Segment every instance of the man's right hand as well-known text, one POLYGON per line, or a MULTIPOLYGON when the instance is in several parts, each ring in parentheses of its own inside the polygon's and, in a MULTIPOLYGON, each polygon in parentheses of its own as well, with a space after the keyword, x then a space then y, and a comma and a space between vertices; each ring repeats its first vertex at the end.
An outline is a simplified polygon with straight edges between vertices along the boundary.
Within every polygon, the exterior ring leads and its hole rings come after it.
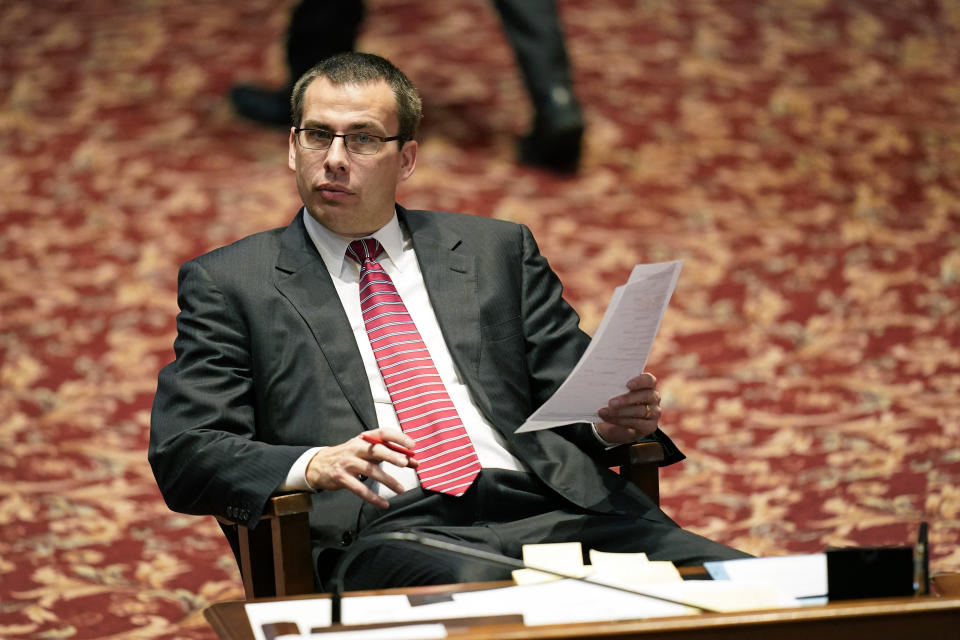
MULTIPOLYGON (((419 464, 416 460, 380 444, 373 444, 364 440, 359 435, 340 445, 325 447, 316 453, 308 464, 305 475, 309 485, 316 490, 332 490, 347 489, 379 508, 388 508, 389 502, 373 491, 360 479, 361 475, 381 483, 397 494, 404 492, 404 488, 399 481, 388 474, 378 465, 383 461, 397 466, 415 468, 419 464)), ((411 449, 415 446, 414 441, 401 432, 378 430, 365 432, 371 436, 411 449)))

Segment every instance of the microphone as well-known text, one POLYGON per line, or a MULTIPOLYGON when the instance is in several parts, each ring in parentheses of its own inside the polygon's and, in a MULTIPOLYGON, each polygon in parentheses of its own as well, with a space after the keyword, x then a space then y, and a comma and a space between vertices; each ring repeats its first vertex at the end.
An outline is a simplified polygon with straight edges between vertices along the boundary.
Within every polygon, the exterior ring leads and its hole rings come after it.
POLYGON ((514 569, 528 568, 562 578, 571 579, 590 584, 636 595, 640 595, 660 601, 692 608, 705 612, 716 612, 716 610, 700 605, 646 592, 636 589, 592 581, 586 578, 540 567, 529 567, 519 560, 511 557, 465 546, 454 544, 434 538, 406 532, 390 532, 368 536, 356 541, 345 552, 338 562, 331 579, 332 625, 341 625, 341 603, 346 571, 349 566, 358 555, 371 547, 390 541, 409 543, 443 551, 456 555, 469 557, 514 569))

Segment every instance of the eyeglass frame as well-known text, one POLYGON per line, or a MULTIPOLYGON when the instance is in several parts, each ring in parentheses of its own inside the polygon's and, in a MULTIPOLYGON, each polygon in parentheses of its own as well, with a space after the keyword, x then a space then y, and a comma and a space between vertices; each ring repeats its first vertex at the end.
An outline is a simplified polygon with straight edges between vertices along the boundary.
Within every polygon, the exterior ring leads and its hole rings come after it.
POLYGON ((403 136, 398 135, 385 137, 375 134, 363 132, 354 132, 337 134, 327 129, 320 127, 303 127, 305 128, 294 127, 295 138, 298 144, 305 149, 319 151, 326 151, 332 146, 334 139, 339 137, 344 139, 344 147, 348 152, 359 155, 376 155, 382 150, 385 143, 398 140, 406 141, 403 136), (365 135, 380 140, 380 146, 374 153, 363 153, 350 150, 346 143, 349 136, 365 135), (324 131, 329 133, 331 137, 330 143, 327 147, 321 148, 308 147, 300 141, 300 131, 324 131))

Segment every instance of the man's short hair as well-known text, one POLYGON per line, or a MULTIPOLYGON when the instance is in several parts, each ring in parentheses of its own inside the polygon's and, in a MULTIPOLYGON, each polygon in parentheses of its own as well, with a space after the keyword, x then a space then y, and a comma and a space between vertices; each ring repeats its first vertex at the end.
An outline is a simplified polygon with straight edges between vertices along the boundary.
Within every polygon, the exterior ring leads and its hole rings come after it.
POLYGON ((399 126, 398 143, 401 147, 406 141, 414 139, 422 114, 422 101, 416 88, 406 75, 386 59, 371 53, 345 52, 328 57, 318 63, 303 75, 295 84, 291 98, 291 109, 294 126, 300 126, 303 114, 303 104, 305 95, 311 83, 318 78, 324 78, 334 85, 353 84, 363 84, 385 81, 390 87, 395 97, 399 126))

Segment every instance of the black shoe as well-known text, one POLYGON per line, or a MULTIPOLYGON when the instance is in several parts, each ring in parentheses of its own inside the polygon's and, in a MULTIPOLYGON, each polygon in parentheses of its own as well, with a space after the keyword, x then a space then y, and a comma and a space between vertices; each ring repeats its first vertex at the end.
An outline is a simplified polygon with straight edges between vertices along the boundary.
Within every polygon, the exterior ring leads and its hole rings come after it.
POLYGON ((558 173, 570 174, 577 172, 581 151, 581 143, 583 132, 583 126, 561 130, 551 130, 541 131, 535 130, 522 138, 519 143, 519 153, 521 162, 530 166, 543 168, 558 173))
POLYGON ((282 127, 291 127, 290 99, 291 93, 290 89, 271 90, 247 85, 237 85, 231 89, 230 98, 236 112, 240 115, 266 125, 282 127))
POLYGON ((521 162, 528 165, 542 168, 559 173, 575 173, 578 167, 581 153, 581 145, 584 127, 581 111, 576 101, 569 100, 564 104, 551 104, 537 110, 537 114, 531 132, 519 139, 519 155, 521 162))

